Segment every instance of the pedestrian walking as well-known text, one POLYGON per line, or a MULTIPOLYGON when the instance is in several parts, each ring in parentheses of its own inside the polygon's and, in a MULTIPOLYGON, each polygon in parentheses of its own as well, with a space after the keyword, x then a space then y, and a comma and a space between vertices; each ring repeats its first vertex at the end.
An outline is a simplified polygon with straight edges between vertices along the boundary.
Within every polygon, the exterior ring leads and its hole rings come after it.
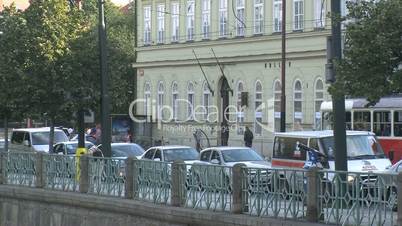
POLYGON ((245 146, 248 147, 252 147, 253 135, 252 131, 250 130, 248 126, 245 127, 244 138, 245 146))

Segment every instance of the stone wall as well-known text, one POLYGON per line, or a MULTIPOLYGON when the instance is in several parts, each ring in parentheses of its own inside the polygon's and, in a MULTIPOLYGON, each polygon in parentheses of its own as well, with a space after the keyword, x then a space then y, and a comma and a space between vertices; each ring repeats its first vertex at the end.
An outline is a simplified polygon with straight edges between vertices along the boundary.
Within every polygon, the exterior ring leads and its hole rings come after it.
POLYGON ((225 225, 257 225, 309 226, 313 226, 318 224, 304 222, 288 221, 276 219, 253 217, 245 215, 197 210, 158 205, 119 198, 109 197, 104 197, 78 193, 50 191, 49 190, 1 185, 0 188, 0 226, 120 226, 139 225, 154 226, 159 225, 163 226, 206 225, 212 225, 216 226, 225 225))

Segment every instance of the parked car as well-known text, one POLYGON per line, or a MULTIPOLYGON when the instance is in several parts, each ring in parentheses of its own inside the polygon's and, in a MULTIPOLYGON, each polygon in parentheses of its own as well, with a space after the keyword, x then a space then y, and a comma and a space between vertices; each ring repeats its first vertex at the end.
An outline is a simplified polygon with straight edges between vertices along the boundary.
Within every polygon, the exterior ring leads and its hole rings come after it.
POLYGON ((123 158, 130 157, 137 157, 137 158, 141 157, 144 153, 145 152, 143 148, 139 145, 134 143, 112 143, 111 145, 112 153, 112 157, 125 157, 123 158))
POLYGON ((268 169, 272 168, 271 167, 270 163, 267 161, 260 155, 252 149, 247 147, 211 147, 201 151, 200 156, 200 162, 195 162, 191 169, 191 177, 198 182, 200 187, 206 186, 211 183, 216 183, 230 190, 232 181, 231 171, 231 167, 239 163, 244 164, 245 167, 253 169, 248 171, 247 177, 249 186, 268 186, 270 182, 269 173, 268 169), (218 167, 214 169, 206 170, 202 165, 206 165, 225 166, 223 167, 218 167))
POLYGON ((158 146, 149 148, 142 156, 141 159, 145 159, 157 161, 168 162, 173 162, 177 160, 182 160, 186 163, 191 163, 198 160, 199 156, 199 153, 194 148, 187 146, 169 145, 165 145, 167 146, 158 146))
MULTIPOLYGON (((75 155, 76 151, 76 150, 78 147, 78 141, 69 141, 65 142, 62 142, 55 144, 53 149, 53 153, 57 154, 74 155, 75 155)), ((86 141, 85 143, 85 147, 88 149, 92 148, 94 145, 93 143, 86 141)))
MULTIPOLYGON (((50 127, 45 127, 43 128, 34 128, 14 129, 11 136, 10 149, 12 151, 36 151, 49 152, 49 141, 50 127)), ((54 133, 54 144, 62 142, 66 142, 69 140, 66 134, 61 130, 55 128, 54 133)))

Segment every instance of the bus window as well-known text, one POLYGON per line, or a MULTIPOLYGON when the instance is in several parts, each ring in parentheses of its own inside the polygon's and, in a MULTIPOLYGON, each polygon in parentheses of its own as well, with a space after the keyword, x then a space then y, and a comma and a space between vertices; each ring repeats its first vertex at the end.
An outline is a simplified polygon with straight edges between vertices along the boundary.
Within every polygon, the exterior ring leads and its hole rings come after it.
POLYGON ((354 130, 363 131, 371 131, 371 119, 370 112, 368 111, 356 111, 358 112, 354 112, 353 116, 354 116, 353 128, 354 130))
POLYGON ((296 150, 296 146, 298 141, 302 143, 307 145, 307 139, 303 138, 280 137, 279 137, 275 137, 274 152, 274 158, 288 159, 301 160, 306 160, 306 155, 305 151, 300 151, 296 150))
POLYGON ((391 113, 388 111, 375 111, 374 114, 373 128, 373 132, 378 136, 390 136, 391 134, 391 113))
POLYGON ((402 137, 402 111, 395 111, 394 114, 394 136, 398 137, 402 137))

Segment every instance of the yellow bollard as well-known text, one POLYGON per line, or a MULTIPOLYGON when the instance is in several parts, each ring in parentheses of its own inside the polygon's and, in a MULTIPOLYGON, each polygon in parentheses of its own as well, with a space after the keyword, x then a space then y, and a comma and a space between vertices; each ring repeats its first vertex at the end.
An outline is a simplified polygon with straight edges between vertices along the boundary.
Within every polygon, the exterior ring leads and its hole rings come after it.
POLYGON ((78 181, 79 183, 80 177, 80 172, 81 174, 80 165, 80 156, 85 155, 89 152, 88 151, 86 148, 77 148, 76 153, 76 181, 78 181))

